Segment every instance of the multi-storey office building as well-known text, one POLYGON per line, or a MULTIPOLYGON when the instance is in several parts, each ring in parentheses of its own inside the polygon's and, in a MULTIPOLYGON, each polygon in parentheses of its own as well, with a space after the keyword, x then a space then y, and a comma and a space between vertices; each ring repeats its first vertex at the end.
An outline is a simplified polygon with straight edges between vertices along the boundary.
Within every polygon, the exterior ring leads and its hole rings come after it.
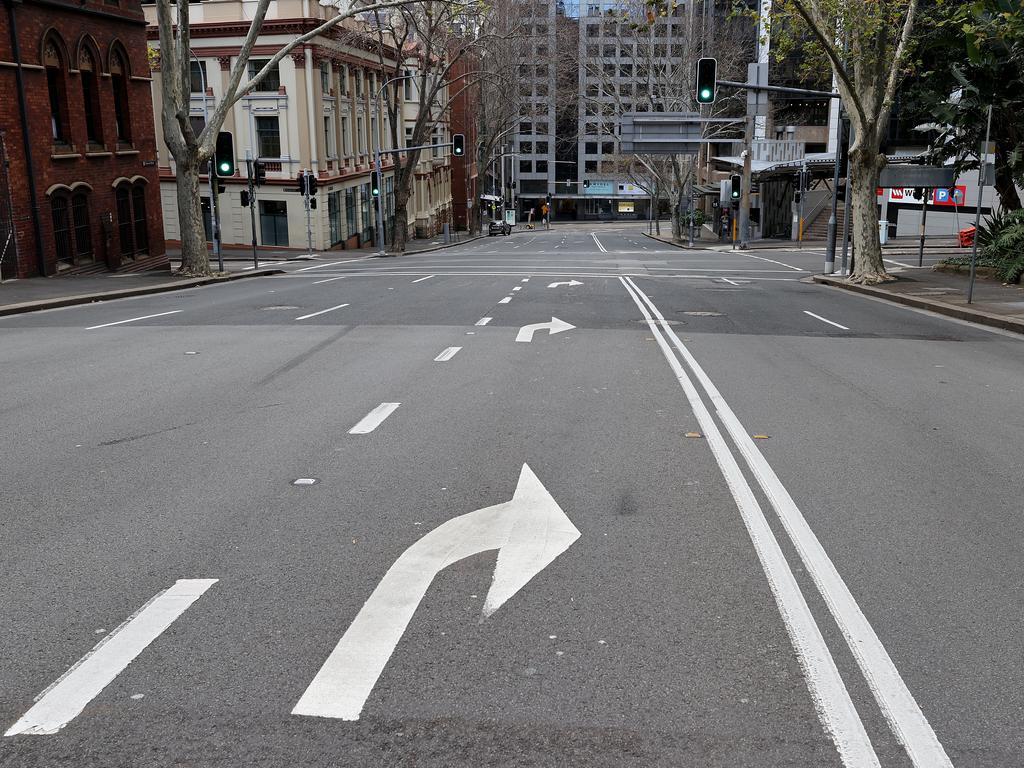
MULTIPOLYGON (((396 51, 387 52, 382 68, 379 45, 362 21, 348 20, 290 52, 260 84, 231 108, 221 130, 232 133, 237 170, 219 199, 223 243, 244 245, 251 243, 250 210, 242 206, 242 193, 247 187, 245 158, 261 158, 267 166, 267 183, 258 190, 256 203, 257 241, 261 247, 307 247, 307 209, 294 181, 302 170, 309 169, 319 178, 315 209, 308 212, 314 250, 359 247, 373 242, 376 220, 370 182, 375 148, 392 148, 381 92, 387 69, 394 70, 396 51)), ((249 26, 248 4, 240 0, 204 0, 191 8, 192 67, 190 113, 198 127, 221 96, 249 26)), ((286 43, 320 25, 335 9, 302 0, 274 0, 247 66, 250 75, 259 71, 286 43)), ((421 235, 434 235, 450 206, 450 170, 447 158, 421 157, 417 183, 404 226, 421 235)), ((157 120, 160 174, 167 238, 180 240, 173 164, 157 120)), ((392 158, 384 155, 382 196, 386 231, 390 232, 394 222, 394 179, 392 158)), ((151 45, 158 46, 155 6, 146 6, 151 45)), ((412 102, 409 88, 398 88, 406 118, 412 102)), ((160 73, 154 75, 154 106, 160 110, 160 73)), ((204 196, 203 207, 209 238, 210 200, 204 196)), ((406 75, 415 70, 416 55, 406 56, 406 75)), ((404 131, 399 131, 399 140, 404 147, 404 131)))

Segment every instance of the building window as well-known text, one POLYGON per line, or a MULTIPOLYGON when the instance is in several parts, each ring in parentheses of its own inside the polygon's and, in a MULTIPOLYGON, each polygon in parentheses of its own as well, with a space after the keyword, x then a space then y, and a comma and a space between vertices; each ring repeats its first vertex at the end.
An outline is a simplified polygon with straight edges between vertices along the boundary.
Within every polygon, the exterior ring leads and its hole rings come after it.
POLYGON ((286 201, 264 200, 259 202, 260 212, 261 236, 263 245, 287 246, 289 244, 288 235, 287 206, 286 201))
POLYGON ((206 75, 206 65, 205 61, 190 60, 190 89, 191 93, 205 94, 207 82, 206 75))
POLYGON ((70 145, 70 132, 65 85, 66 70, 63 58, 56 45, 53 41, 48 41, 44 50, 44 63, 46 74, 50 111, 52 139, 54 144, 70 145))
POLYGON ((519 165, 519 169, 520 173, 532 173, 532 161, 526 160, 520 160, 519 165))
POLYGON ((93 252, 91 238, 90 221, 88 199, 85 193, 77 193, 72 198, 72 217, 74 229, 75 251, 76 261, 87 261, 93 259, 93 252))
POLYGON ((533 154, 533 146, 532 142, 528 141, 522 141, 520 144, 520 152, 526 154, 533 154))
POLYGON ((614 142, 602 142, 601 149, 602 153, 607 155, 614 154, 615 150, 614 142))
POLYGON ((357 69, 354 73, 354 94, 356 98, 361 98, 363 93, 363 75, 362 71, 357 69))
POLYGON ((591 155, 597 154, 598 150, 598 146, 597 142, 585 142, 584 149, 584 153, 591 155))
POLYGON ((351 237, 357 232, 356 223, 356 188, 350 188, 345 190, 345 197, 346 237, 351 237))
POLYGON ((347 66, 343 66, 340 68, 339 79, 339 87, 340 85, 339 95, 344 96, 348 96, 348 79, 349 75, 347 66))
POLYGON ((341 116, 341 151, 343 155, 347 156, 351 155, 351 150, 349 124, 349 118, 345 116, 341 116))
POLYGON ((536 173, 546 174, 548 170, 548 162, 545 160, 538 160, 536 163, 536 173))
MULTIPOLYGON (((268 92, 277 93, 280 88, 280 77, 278 65, 275 65, 258 84, 253 88, 257 92, 268 92)), ((250 80, 254 77, 269 63, 270 59, 251 59, 248 63, 248 73, 250 80)))
POLYGON ((329 97, 331 88, 330 86, 331 78, 330 66, 328 62, 322 61, 320 64, 320 74, 322 97, 329 97))
POLYGON ((333 192, 328 195, 328 209, 330 240, 332 246, 339 244, 344 238, 341 226, 341 218, 342 192, 333 192))
POLYGON ((79 65, 87 139, 90 144, 99 145, 103 144, 97 76, 97 69, 95 61, 91 53, 84 48, 80 53, 79 65))
POLYGON ((546 155, 548 152, 548 142, 544 141, 545 142, 536 142, 536 154, 546 155))
POLYGON ((259 156, 263 158, 281 158, 281 148, 278 116, 260 116, 255 118, 259 156))
POLYGON ((403 81, 404 96, 405 101, 412 101, 414 97, 413 92, 414 87, 413 74, 411 70, 404 70, 403 76, 408 78, 403 81))
POLYGON ((586 160, 585 163, 585 173, 597 173, 597 160, 586 160))
POLYGON ((334 148, 334 133, 332 127, 332 120, 330 116, 323 116, 324 142, 324 149, 326 157, 335 157, 336 155, 334 148))
POLYGON ((145 192, 144 184, 140 182, 133 185, 126 182, 117 187, 115 196, 117 212, 117 224, 120 243, 120 251, 122 258, 131 259, 138 255, 148 253, 148 229, 146 215, 145 192))
POLYGON ((115 52, 111 59, 110 71, 112 88, 114 97, 114 116, 117 135, 117 141, 128 145, 131 141, 131 126, 130 111, 127 87, 127 81, 128 69, 120 52, 115 52))
POLYGON ((58 261, 69 265, 73 263, 73 250, 68 212, 68 199, 63 196, 53 196, 51 200, 51 209, 56 257, 58 261))
POLYGON ((357 154, 364 154, 365 150, 364 118, 358 116, 356 126, 357 138, 356 136, 357 144, 357 154))

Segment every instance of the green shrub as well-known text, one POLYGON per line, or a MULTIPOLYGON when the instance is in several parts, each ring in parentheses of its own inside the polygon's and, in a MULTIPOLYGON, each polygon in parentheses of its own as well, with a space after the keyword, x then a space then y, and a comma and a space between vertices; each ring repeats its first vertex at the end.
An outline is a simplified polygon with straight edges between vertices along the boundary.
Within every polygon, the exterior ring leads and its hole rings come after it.
MULTIPOLYGON (((1008 283, 1018 283, 1024 273, 1024 209, 1014 210, 1001 209, 982 223, 977 233, 978 251, 977 266, 986 266, 995 268, 997 278, 1008 283)), ((959 256, 944 260, 946 264, 967 265, 970 261, 969 257, 959 256)))

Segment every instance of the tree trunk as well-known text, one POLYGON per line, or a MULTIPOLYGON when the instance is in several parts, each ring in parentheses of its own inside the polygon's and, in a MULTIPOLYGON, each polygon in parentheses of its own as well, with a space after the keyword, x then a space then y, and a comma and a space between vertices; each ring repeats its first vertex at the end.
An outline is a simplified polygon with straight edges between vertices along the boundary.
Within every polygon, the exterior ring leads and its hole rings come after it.
POLYGON ((996 173, 995 188, 999 198, 1001 208, 1008 210, 1019 210, 1022 206, 1021 201, 1015 185, 1012 170, 1009 165, 1009 159, 1004 147, 1001 142, 996 144, 995 169, 996 173))
POLYGON ((848 281, 863 284, 874 284, 894 280, 884 269, 879 233, 879 222, 877 202, 877 187, 879 174, 885 159, 876 152, 866 152, 859 149, 850 152, 849 160, 852 212, 853 269, 848 281))
POLYGON ((395 195, 395 208, 394 221, 392 226, 391 241, 389 251, 393 254, 399 254, 404 253, 408 234, 408 217, 407 213, 409 197, 404 184, 396 184, 395 195))
POLYGON ((205 236, 201 202, 199 163, 176 161, 176 184, 178 216, 181 244, 181 264, 179 270, 182 274, 203 276, 212 274, 208 249, 205 236))

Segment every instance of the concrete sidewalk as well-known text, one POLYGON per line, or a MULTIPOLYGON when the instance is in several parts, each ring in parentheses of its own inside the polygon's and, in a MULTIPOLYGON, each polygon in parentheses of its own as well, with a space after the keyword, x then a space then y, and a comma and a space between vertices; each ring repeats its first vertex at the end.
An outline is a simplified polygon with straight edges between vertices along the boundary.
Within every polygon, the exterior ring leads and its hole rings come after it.
MULTIPOLYGON (((804 240, 802 244, 790 240, 762 239, 749 242, 749 251, 770 250, 801 250, 812 251, 825 250, 828 243, 824 240, 804 240)), ((971 249, 960 249, 955 238, 949 237, 926 239, 924 254, 932 258, 969 254, 971 249)), ((882 247, 885 257, 917 257, 920 242, 916 238, 897 238, 890 241, 882 247)), ((708 238, 694 240, 694 249, 703 249, 721 251, 734 251, 733 243, 708 238)), ((644 235, 659 242, 681 248, 688 248, 687 244, 675 241, 668 234, 656 235, 643 232, 644 235)), ((837 263, 841 254, 842 242, 837 244, 837 263)))
POLYGON ((168 271, 137 273, 114 273, 99 275, 35 278, 0 282, 0 316, 157 293, 279 273, 281 269, 269 268, 236 272, 218 276, 194 278, 180 277, 168 271))
POLYGON ((812 278, 815 282, 919 308, 989 326, 1024 334, 1024 285, 1006 285, 992 279, 978 278, 975 284, 972 303, 967 305, 966 296, 968 275, 929 270, 916 270, 911 273, 900 273, 896 281, 877 286, 864 286, 848 282, 840 276, 818 275, 812 278))

